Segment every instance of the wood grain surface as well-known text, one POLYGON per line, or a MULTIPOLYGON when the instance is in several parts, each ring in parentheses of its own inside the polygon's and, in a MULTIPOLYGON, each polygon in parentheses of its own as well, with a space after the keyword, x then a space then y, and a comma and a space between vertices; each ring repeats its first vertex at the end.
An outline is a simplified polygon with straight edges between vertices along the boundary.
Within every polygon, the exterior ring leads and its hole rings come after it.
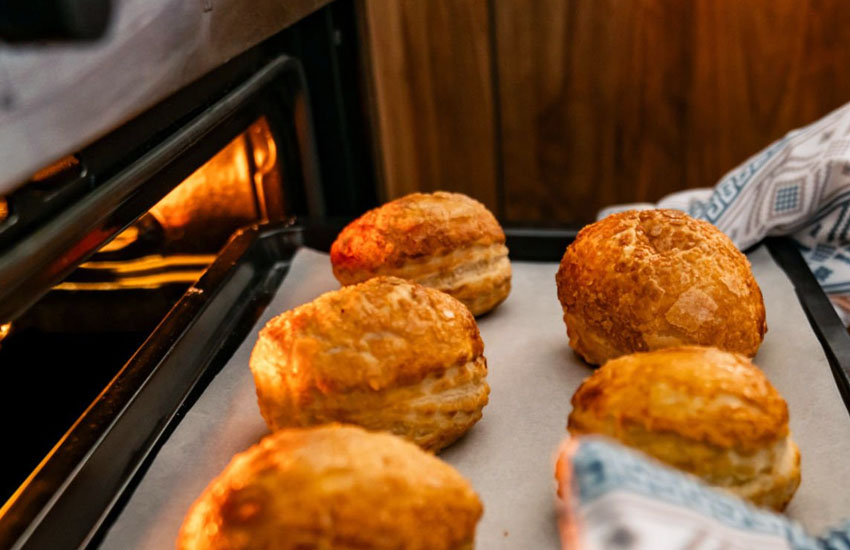
POLYGON ((381 139, 387 193, 392 196, 416 189, 448 188, 467 191, 490 203, 498 197, 504 219, 582 223, 591 220, 600 207, 613 203, 656 200, 669 193, 687 188, 713 185, 724 173, 788 131, 811 122, 850 99, 850 3, 845 0, 511 0, 444 0, 429 2, 366 0, 374 59, 381 139), (464 177, 464 167, 475 172, 474 179, 464 177), (497 151, 496 170, 487 169, 497 151))
POLYGON ((454 190, 468 193, 495 210, 497 198, 493 94, 487 0, 364 0, 360 5, 365 12, 367 49, 371 62, 376 127, 380 142, 379 164, 383 175, 384 199, 390 199, 418 190, 454 190))

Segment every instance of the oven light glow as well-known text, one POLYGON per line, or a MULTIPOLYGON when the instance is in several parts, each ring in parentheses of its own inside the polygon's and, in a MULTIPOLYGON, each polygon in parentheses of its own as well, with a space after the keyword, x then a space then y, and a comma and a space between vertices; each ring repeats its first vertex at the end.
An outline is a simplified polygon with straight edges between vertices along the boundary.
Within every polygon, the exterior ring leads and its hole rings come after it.
POLYGON ((68 291, 92 291, 158 287, 174 283, 193 283, 216 257, 212 252, 218 250, 235 230, 251 223, 281 218, 283 204, 277 172, 277 148, 270 128, 265 118, 260 118, 183 181, 149 210, 148 214, 129 227, 100 249, 98 253, 108 253, 99 261, 97 254, 92 260, 81 265, 79 273, 53 288, 68 291))
POLYGON ((126 277, 112 281, 92 282, 64 282, 53 288, 59 290, 87 291, 100 290, 110 291, 124 289, 155 289, 167 284, 182 283, 190 284, 196 282, 205 268, 187 271, 174 271, 149 275, 126 277))
POLYGON ((242 225, 258 218, 254 196, 252 176, 247 141, 244 135, 240 135, 157 203, 150 211, 161 225, 169 239, 203 239, 213 227, 225 225, 230 227, 242 225))
POLYGON ((215 255, 203 254, 191 255, 185 254, 167 256, 153 255, 135 259, 118 261, 93 261, 82 264, 81 268, 98 273, 97 277, 107 280, 66 281, 54 287, 54 290, 77 291, 92 291, 149 288, 157 288, 164 285, 179 283, 194 283, 210 263, 214 261, 215 255))
POLYGON ((58 160, 52 164, 38 171, 32 176, 31 181, 38 182, 46 180, 79 165, 79 161, 73 155, 69 155, 58 160))
POLYGON ((128 246, 137 240, 139 236, 139 230, 137 226, 133 225, 123 231, 100 249, 100 252, 110 252, 120 250, 128 246))
POLYGON ((159 269, 164 267, 179 266, 207 266, 217 257, 212 254, 187 255, 173 255, 167 256, 153 255, 135 259, 122 261, 92 261, 82 264, 81 267, 98 270, 106 270, 116 273, 129 273, 159 269))

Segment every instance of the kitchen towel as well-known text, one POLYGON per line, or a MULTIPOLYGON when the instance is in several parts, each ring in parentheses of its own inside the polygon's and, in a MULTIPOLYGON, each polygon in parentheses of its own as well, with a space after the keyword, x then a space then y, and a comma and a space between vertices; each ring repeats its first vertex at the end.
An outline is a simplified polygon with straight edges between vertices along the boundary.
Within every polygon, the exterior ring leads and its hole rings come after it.
POLYGON ((561 446, 555 471, 559 487, 558 520, 562 547, 598 550, 700 550, 717 549, 764 550, 846 550, 850 545, 850 524, 845 523, 817 537, 807 534, 800 524, 780 514, 757 507, 705 485, 695 477, 671 469, 642 454, 599 436, 585 436, 568 440, 561 446))

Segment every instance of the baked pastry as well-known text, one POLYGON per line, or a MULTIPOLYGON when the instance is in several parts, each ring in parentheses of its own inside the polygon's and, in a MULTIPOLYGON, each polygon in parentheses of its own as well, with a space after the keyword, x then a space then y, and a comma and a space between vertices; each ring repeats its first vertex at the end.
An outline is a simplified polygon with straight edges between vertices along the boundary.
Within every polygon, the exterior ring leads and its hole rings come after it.
POLYGON ((569 416, 568 429, 574 435, 593 433, 607 435, 675 467, 699 476, 709 483, 725 489, 762 506, 782 510, 790 500, 800 482, 800 453, 789 433, 787 404, 760 370, 743 356, 705 347, 688 346, 623 356, 608 362, 583 382, 572 398, 573 410, 569 416))
POLYGON ((277 316, 262 329, 250 359, 260 410, 270 429, 312 425, 336 421, 356 424, 372 429, 389 431, 409 439, 426 449, 436 451, 456 440, 481 418, 483 408, 488 402, 487 366, 479 331, 472 315, 465 306, 447 294, 393 277, 377 277, 366 282, 324 294, 313 301, 277 316))
POLYGON ((505 300, 510 291, 511 269, 503 231, 496 219, 480 202, 458 193, 437 192, 430 194, 414 193, 390 202, 368 212, 345 227, 331 247, 331 260, 335 277, 344 285, 358 283, 379 275, 389 275, 411 280, 447 293, 461 301, 476 315, 489 311, 505 300))
POLYGON ((371 433, 356 427, 327 424, 318 428, 283 430, 268 436, 246 451, 235 456, 222 473, 213 480, 189 510, 179 534, 177 550, 300 550, 304 549, 443 550, 473 550, 476 524, 482 514, 482 505, 469 483, 451 466, 411 444, 389 434, 371 433))
POLYGON ((623 354, 689 344, 708 345, 754 357, 767 329, 762 295, 746 258, 725 235, 712 225, 675 210, 644 210, 614 214, 584 228, 565 252, 556 276, 558 294, 563 310, 570 346, 590 364, 599 364, 623 354))

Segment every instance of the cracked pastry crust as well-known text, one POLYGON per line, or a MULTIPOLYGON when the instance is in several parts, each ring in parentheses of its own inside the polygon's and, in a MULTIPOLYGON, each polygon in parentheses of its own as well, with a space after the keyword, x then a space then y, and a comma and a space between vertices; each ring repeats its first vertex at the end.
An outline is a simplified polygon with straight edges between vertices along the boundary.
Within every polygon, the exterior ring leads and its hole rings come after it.
POLYGON ((629 355, 609 361, 583 382, 572 398, 573 409, 568 419, 568 430, 574 435, 594 433, 610 436, 655 458, 760 505, 778 510, 784 509, 800 483, 800 453, 789 432, 787 404, 759 369, 744 356, 706 347, 687 346, 629 355))
POLYGON ((328 425, 316 428, 282 430, 266 437, 257 444, 236 456, 219 476, 213 480, 192 506, 185 519, 177 541, 177 550, 340 549, 407 550, 473 550, 476 525, 482 514, 482 504, 469 483, 451 466, 411 444, 389 434, 373 433, 352 426, 328 425))
POLYGON ((285 427, 307 426, 336 421, 357 424, 370 429, 389 431, 413 441, 428 450, 437 451, 456 440, 481 418, 483 408, 488 402, 487 366, 481 338, 474 318, 462 303, 439 291, 393 277, 377 277, 362 283, 324 294, 315 300, 275 317, 261 331, 250 360, 261 413, 272 431, 285 427))
POLYGON ((675 210, 645 210, 614 214, 581 230, 562 258, 556 281, 571 347, 589 363, 598 364, 624 354, 689 344, 708 345, 754 357, 767 329, 763 299, 747 259, 722 232, 712 225, 675 210))
POLYGON ((440 191, 430 194, 414 193, 387 203, 366 213, 343 229, 331 247, 331 260, 335 277, 344 285, 354 284, 379 275, 397 276, 446 292, 467 305, 474 315, 480 315, 494 308, 506 298, 510 291, 511 269, 503 230, 495 218, 483 204, 465 195, 440 191))

